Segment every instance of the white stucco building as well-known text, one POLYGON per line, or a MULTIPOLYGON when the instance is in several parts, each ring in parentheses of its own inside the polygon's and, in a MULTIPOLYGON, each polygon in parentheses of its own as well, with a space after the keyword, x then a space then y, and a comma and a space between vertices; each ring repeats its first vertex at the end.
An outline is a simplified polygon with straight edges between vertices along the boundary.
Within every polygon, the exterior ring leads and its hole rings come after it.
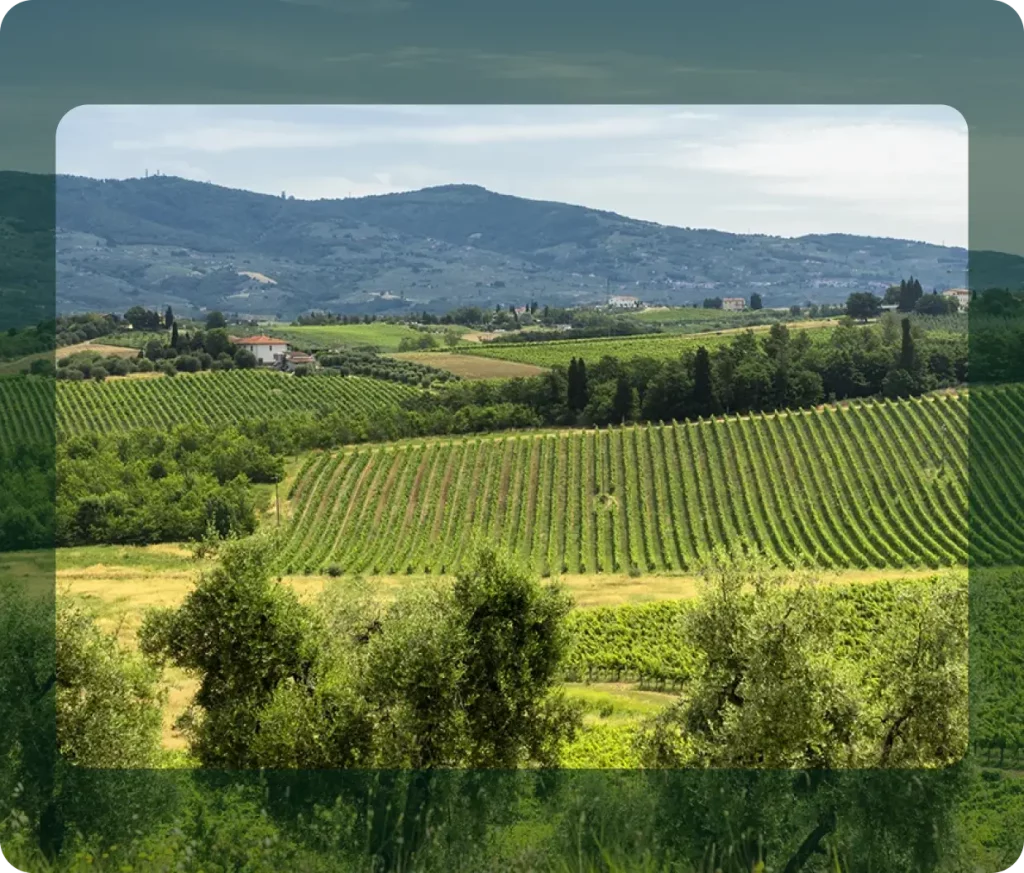
POLYGON ((236 346, 247 349, 253 353, 258 363, 262 365, 271 365, 281 361, 290 348, 287 342, 264 335, 234 338, 233 341, 236 346))
POLYGON ((637 298, 633 296, 628 296, 621 295, 617 296, 611 296, 608 300, 608 306, 618 308, 636 308, 638 303, 637 298))
POLYGON ((742 297, 727 297, 722 299, 722 309, 729 311, 741 311, 745 309, 746 305, 746 299, 742 297))
POLYGON ((950 289, 942 292, 944 296, 956 299, 959 305, 960 311, 965 310, 969 307, 971 294, 970 290, 966 289, 950 289))

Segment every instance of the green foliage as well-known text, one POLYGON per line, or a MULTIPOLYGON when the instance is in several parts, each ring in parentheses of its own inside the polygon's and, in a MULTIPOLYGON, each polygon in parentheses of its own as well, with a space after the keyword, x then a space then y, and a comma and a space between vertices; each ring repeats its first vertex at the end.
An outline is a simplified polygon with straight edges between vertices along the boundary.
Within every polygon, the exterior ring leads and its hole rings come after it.
POLYGON ((405 337, 400 340, 398 347, 398 352, 403 352, 427 350, 438 348, 440 344, 434 335, 428 333, 424 333, 414 337, 405 337))
POLYGON ((922 298, 923 290, 920 281, 912 277, 908 280, 901 280, 897 301, 898 305, 898 311, 905 312, 915 311, 917 302, 922 298))
POLYGON ((551 765, 556 760, 558 743, 574 729, 573 713, 552 690, 566 653, 569 639, 564 623, 572 600, 558 587, 541 585, 499 551, 486 547, 478 551, 473 562, 457 575, 452 594, 453 620, 465 636, 458 699, 466 712, 468 753, 465 760, 470 766, 507 769, 528 761, 551 765))
POLYGON ((659 683, 679 684, 692 676, 697 663, 693 647, 681 639, 682 619, 692 606, 687 601, 660 601, 649 603, 575 610, 569 617, 568 624, 572 642, 566 662, 566 677, 575 681, 634 681, 644 684, 659 683))
POLYGON ((79 545, 93 543, 142 543, 201 539, 212 527, 220 537, 250 533, 256 525, 253 498, 247 486, 249 482, 275 482, 283 476, 283 462, 262 445, 230 428, 215 429, 183 424, 167 435, 141 429, 124 435, 75 437, 58 444, 56 463, 59 484, 56 499, 55 539, 59 545, 79 545))
POLYGON ((705 591, 695 608, 686 614, 680 636, 697 652, 701 666, 678 704, 654 718, 641 738, 645 761, 651 765, 742 768, 945 767, 960 760, 967 748, 967 625, 966 590, 962 583, 939 580, 905 587, 892 600, 879 630, 858 658, 842 644, 844 631, 828 597, 821 595, 809 577, 793 586, 791 578, 758 560, 719 562, 704 569, 705 591))
MULTIPOLYGON (((534 407, 549 424, 620 424, 626 388, 618 382, 624 377, 638 393, 630 416, 653 421, 690 418, 716 411, 753 411, 812 406, 829 397, 842 398, 882 394, 886 375, 900 367, 900 335, 893 335, 891 318, 876 326, 858 327, 844 322, 829 330, 795 330, 777 322, 759 336, 750 330, 731 336, 663 336, 623 340, 585 340, 464 347, 461 352, 554 367, 572 367, 572 360, 587 362, 589 406, 580 414, 566 396, 566 404, 555 410, 547 400, 544 378, 509 381, 504 393, 534 407), (615 392, 622 392, 622 403, 614 403, 615 392)), ((933 323, 918 319, 913 325, 918 383, 913 393, 962 382, 966 377, 967 337, 947 335, 933 323)), ((481 388, 460 388, 441 397, 447 404, 481 388)), ((1009 354, 1006 338, 1000 345, 1009 354)))
POLYGON ((881 313, 882 299, 869 292, 855 292, 849 295, 846 304, 846 314, 851 318, 865 320, 876 317, 881 313))
POLYGON ((189 738, 193 754, 206 766, 242 769, 258 765, 252 747, 259 729, 259 710, 271 701, 279 684, 285 679, 304 680, 309 674, 314 653, 311 649, 310 618, 291 589, 278 585, 268 577, 273 544, 269 539, 257 538, 225 544, 220 550, 218 566, 206 573, 179 609, 153 611, 146 616, 139 635, 141 651, 157 661, 168 660, 200 677, 194 707, 180 721, 189 738))
POLYGON ((98 768, 145 768, 153 765, 160 742, 163 700, 157 689, 157 672, 137 656, 120 649, 115 637, 99 632, 91 616, 61 597, 56 606, 56 711, 59 751, 63 759, 76 766, 98 768))
POLYGON ((345 376, 358 375, 426 387, 435 382, 457 381, 458 377, 451 373, 411 361, 402 360, 370 351, 356 349, 318 355, 318 362, 330 372, 345 376))
POLYGON ((954 314, 958 312, 959 304, 955 297, 947 296, 933 292, 932 294, 924 295, 917 299, 913 311, 919 314, 933 316, 938 316, 954 314))
MULTIPOLYGON (((42 439, 25 434, 13 446, 0 448, 0 552, 52 548, 53 538, 55 472, 54 446, 42 439)), ((26 424, 31 424, 31 416, 27 416, 26 424)))
POLYGON ((235 367, 242 370, 253 369, 257 366, 257 360, 255 354, 247 349, 240 348, 234 351, 233 360, 235 367))
POLYGON ((207 314, 205 321, 206 327, 209 330, 225 328, 227 323, 222 312, 214 310, 207 314))
POLYGON ((571 603, 559 589, 540 585, 495 550, 484 548, 451 588, 431 587, 411 591, 389 606, 332 590, 318 607, 306 607, 270 577, 272 543, 259 539, 228 544, 220 550, 220 564, 204 577, 179 609, 150 612, 139 635, 144 653, 196 673, 201 681, 194 708, 182 723, 190 738, 192 751, 206 766, 312 768, 350 766, 424 768, 461 766, 512 768, 528 762, 554 764, 561 744, 573 734, 577 713, 555 689, 568 641, 563 623, 571 603))
POLYGON ((151 311, 142 306, 133 306, 125 312, 124 318, 135 330, 159 330, 163 325, 160 316, 157 312, 151 311))

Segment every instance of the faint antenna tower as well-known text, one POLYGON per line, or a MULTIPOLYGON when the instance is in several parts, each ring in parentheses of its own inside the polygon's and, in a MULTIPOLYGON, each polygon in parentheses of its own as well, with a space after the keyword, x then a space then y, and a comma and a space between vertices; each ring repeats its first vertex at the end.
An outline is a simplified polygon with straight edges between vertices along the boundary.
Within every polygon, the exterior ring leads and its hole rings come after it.
POLYGON ((146 168, 144 172, 144 178, 148 178, 149 173, 148 172, 148 168, 146 168))

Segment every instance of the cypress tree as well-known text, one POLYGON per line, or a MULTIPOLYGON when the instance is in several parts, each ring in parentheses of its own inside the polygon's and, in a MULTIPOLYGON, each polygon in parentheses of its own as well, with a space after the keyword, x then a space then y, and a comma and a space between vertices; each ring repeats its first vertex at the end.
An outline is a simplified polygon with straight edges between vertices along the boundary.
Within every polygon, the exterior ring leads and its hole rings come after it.
POLYGON ((628 378, 624 375, 620 375, 616 382, 616 388, 613 403, 613 413, 614 419, 620 423, 623 423, 632 416, 633 410, 633 390, 628 378))
POLYGON ((174 318, 171 306, 167 306, 164 319, 164 324, 165 328, 170 328, 174 323, 174 318))
POLYGON ((901 348, 899 360, 899 368, 908 372, 913 372, 915 368, 915 352, 914 343, 911 333, 911 326, 909 318, 903 318, 901 322, 902 332, 901 348))
POLYGON ((578 359, 577 374, 577 381, 579 410, 583 410, 587 405, 589 401, 589 395, 588 380, 584 358, 578 359))
POLYGON ((697 349, 694 361, 694 380, 693 401, 699 415, 710 414, 713 397, 712 376, 710 362, 710 356, 706 348, 702 346, 697 349))
POLYGON ((574 356, 570 361, 567 374, 567 404, 570 409, 576 410, 578 401, 578 371, 577 360, 574 356))
POLYGON ((176 349, 178 345, 178 329, 176 321, 172 321, 172 330, 170 342, 170 346, 176 349))
POLYGON ((910 311, 913 307, 913 302, 911 299, 911 292, 906 281, 901 279, 898 303, 898 310, 902 312, 910 311))

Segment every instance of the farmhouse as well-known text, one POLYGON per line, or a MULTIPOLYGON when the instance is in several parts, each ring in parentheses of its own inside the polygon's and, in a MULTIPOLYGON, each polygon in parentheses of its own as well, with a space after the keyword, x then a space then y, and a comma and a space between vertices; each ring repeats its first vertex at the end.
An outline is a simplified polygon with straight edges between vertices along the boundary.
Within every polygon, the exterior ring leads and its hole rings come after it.
POLYGON ((967 289, 949 289, 942 292, 943 296, 950 297, 957 300, 960 310, 965 310, 969 307, 971 292, 967 289))
POLYGON ((722 309, 730 311, 741 311, 745 309, 746 301, 744 297, 727 297, 722 299, 722 309))
POLYGON ((608 300, 608 306, 616 308, 636 308, 638 304, 637 298, 633 296, 611 296, 608 300))
POLYGON ((234 338, 233 342, 238 347, 247 349, 253 353, 258 363, 264 365, 271 365, 281 361, 290 348, 287 342, 264 335, 234 338))

